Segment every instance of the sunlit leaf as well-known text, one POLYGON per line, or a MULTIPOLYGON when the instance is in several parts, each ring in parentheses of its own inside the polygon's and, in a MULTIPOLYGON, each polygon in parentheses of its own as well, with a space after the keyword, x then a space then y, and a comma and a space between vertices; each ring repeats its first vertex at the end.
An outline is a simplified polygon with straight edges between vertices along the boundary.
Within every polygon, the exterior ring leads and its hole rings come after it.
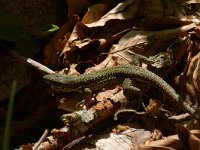
POLYGON ((58 30, 59 28, 59 27, 53 24, 49 24, 42 28, 41 32, 40 30, 40 35, 45 36, 50 34, 58 30))

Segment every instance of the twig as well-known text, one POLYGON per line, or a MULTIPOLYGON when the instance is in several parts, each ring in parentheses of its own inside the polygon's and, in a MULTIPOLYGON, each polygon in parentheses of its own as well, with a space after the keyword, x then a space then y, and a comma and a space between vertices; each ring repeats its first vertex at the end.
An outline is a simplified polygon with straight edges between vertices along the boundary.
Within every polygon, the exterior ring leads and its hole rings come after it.
POLYGON ((32 149, 33 150, 37 150, 37 148, 41 145, 42 141, 43 143, 46 138, 48 134, 49 130, 47 129, 46 129, 41 137, 37 143, 35 143, 32 149))
POLYGON ((74 140, 74 141, 71 142, 64 146, 61 150, 66 150, 71 148, 76 144, 80 143, 82 141, 87 137, 85 136, 83 136, 79 138, 74 140))
POLYGON ((138 115, 144 115, 147 113, 145 112, 139 112, 133 109, 121 109, 123 110, 118 110, 114 115, 114 120, 118 120, 118 117, 116 117, 120 114, 118 113, 128 112, 132 112, 138 115))
POLYGON ((172 116, 167 119, 171 120, 175 120, 180 122, 183 121, 192 119, 192 116, 190 114, 186 113, 182 114, 176 116, 172 116))
POLYGON ((39 70, 41 73, 45 75, 46 74, 56 73, 54 71, 43 65, 38 62, 37 62, 34 60, 30 58, 24 57, 18 54, 13 50, 7 46, 0 44, 0 48, 4 49, 8 51, 9 50, 11 54, 17 58, 19 60, 24 63, 28 63, 30 65, 34 68, 39 70))
POLYGON ((26 62, 28 63, 35 68, 37 68, 40 72, 41 70, 42 74, 47 74, 56 73, 54 71, 43 65, 30 58, 27 58, 26 62))

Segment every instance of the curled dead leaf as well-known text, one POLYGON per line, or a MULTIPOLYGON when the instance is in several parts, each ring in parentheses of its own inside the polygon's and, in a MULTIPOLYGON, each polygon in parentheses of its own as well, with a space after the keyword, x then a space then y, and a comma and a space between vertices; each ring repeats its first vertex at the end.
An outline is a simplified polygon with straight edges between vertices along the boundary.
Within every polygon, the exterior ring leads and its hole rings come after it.
POLYGON ((108 7, 107 4, 103 3, 100 3, 93 5, 90 7, 89 7, 87 12, 83 18, 81 22, 85 24, 89 24, 97 21, 106 13, 108 7))
POLYGON ((96 22, 88 24, 85 24, 89 27, 101 27, 105 25, 107 21, 119 19, 120 20, 126 20, 132 18, 134 16, 138 9, 139 4, 139 0, 125 0, 124 2, 120 3, 114 8, 111 10, 106 14, 102 17, 101 18, 101 19, 96 22))
POLYGON ((189 131, 189 129, 188 129, 182 125, 178 124, 177 123, 176 127, 178 135, 178 136, 180 140, 184 146, 185 149, 196 150, 196 149, 200 149, 200 139, 189 131))

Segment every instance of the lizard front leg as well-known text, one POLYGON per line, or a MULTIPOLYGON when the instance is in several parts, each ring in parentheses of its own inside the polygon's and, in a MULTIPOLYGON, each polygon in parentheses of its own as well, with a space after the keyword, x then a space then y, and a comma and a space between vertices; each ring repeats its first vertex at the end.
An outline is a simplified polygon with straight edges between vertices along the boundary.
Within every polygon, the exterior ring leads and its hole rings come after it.
POLYGON ((96 98, 96 94, 94 94, 92 90, 89 88, 84 88, 83 93, 84 102, 85 102, 87 108, 91 107, 93 105, 97 102, 96 98))

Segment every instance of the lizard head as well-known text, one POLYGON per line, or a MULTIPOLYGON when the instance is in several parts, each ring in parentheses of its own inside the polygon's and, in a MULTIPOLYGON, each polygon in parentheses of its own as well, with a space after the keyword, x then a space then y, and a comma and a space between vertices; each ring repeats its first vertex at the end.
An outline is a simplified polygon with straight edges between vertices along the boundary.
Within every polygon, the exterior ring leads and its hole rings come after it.
POLYGON ((54 91, 61 92, 69 92, 76 91, 76 87, 73 87, 73 83, 74 83, 73 81, 74 77, 72 76, 62 74, 55 73, 53 74, 44 75, 43 77, 44 81, 48 84, 52 86, 51 87, 54 91))

